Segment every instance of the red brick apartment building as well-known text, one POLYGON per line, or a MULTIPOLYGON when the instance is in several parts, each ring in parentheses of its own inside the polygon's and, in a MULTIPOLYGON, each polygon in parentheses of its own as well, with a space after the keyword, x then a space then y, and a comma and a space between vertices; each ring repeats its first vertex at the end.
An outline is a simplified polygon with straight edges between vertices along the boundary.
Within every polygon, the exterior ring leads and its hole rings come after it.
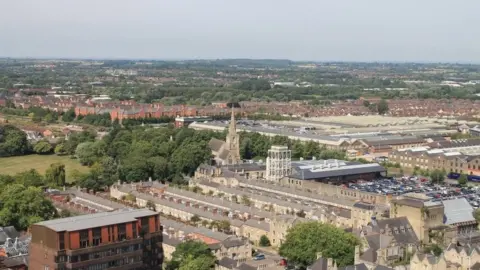
POLYGON ((31 226, 32 237, 29 254, 29 269, 34 270, 99 270, 103 269, 120 270, 148 270, 160 269, 163 258, 163 252, 161 246, 163 236, 158 213, 147 209, 124 209, 110 212, 98 213, 40 222, 31 226))

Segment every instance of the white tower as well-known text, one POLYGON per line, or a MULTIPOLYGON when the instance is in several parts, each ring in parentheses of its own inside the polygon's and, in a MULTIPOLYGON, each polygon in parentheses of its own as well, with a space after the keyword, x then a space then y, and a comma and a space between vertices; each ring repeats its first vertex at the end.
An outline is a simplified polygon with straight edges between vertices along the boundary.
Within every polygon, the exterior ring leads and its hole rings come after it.
POLYGON ((291 150, 289 150, 287 146, 272 146, 270 150, 268 150, 268 155, 266 163, 266 176, 267 180, 272 181, 279 181, 282 177, 287 176, 291 173, 291 150))

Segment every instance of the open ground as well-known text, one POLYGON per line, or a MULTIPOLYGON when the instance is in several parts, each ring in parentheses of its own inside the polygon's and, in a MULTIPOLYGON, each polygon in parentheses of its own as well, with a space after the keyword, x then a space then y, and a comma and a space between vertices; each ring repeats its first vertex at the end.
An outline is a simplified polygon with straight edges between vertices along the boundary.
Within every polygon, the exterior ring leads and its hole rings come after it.
POLYGON ((72 159, 68 156, 46 155, 29 155, 25 156, 9 157, 0 158, 0 174, 6 174, 11 175, 32 169, 36 169, 39 173, 44 174, 45 172, 52 163, 63 163, 66 168, 67 182, 71 172, 74 170, 77 170, 81 172, 88 172, 88 167, 81 165, 76 159, 72 159))

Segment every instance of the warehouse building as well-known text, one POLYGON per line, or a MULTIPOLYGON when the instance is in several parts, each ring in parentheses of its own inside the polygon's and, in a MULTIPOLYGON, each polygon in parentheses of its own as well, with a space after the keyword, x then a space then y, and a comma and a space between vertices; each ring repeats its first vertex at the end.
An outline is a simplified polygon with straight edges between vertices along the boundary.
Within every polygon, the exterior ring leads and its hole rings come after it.
POLYGON ((292 161, 292 173, 288 176, 282 179, 283 183, 289 185, 304 185, 309 182, 317 182, 338 184, 361 180, 370 181, 385 176, 386 172, 385 168, 377 163, 364 164, 363 163, 331 159, 329 160, 314 160, 292 161))

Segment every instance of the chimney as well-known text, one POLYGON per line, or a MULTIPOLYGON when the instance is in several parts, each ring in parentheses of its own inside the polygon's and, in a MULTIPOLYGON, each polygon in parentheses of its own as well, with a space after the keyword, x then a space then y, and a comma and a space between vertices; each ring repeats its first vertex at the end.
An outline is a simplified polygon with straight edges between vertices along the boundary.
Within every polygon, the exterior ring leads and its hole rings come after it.
POLYGON ((358 261, 360 256, 360 246, 358 245, 355 246, 354 260, 354 264, 357 264, 358 261))
POLYGON ((327 261, 327 268, 330 269, 334 267, 334 262, 332 258, 328 258, 327 261))

